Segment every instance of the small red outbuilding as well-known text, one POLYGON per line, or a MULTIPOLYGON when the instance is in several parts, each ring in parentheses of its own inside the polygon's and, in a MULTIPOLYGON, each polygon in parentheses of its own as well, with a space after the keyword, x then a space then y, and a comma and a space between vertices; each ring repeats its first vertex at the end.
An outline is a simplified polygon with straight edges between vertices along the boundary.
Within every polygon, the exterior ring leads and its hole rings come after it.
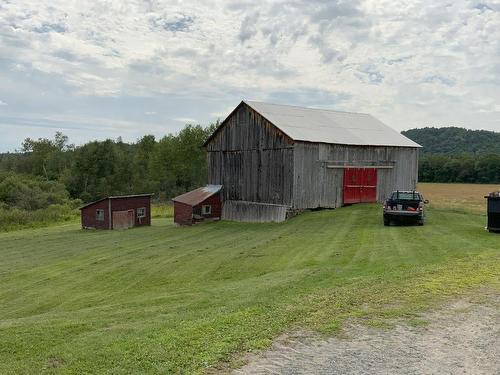
POLYGON ((81 221, 83 229, 120 229, 129 228, 137 226, 149 226, 151 223, 151 196, 154 194, 140 194, 136 195, 110 196, 88 204, 80 208, 81 212, 81 221))
POLYGON ((174 205, 174 222, 179 225, 191 225, 206 220, 217 220, 221 218, 222 204, 222 199, 221 195, 222 185, 207 185, 207 186, 199 188, 176 197, 173 199, 174 205))

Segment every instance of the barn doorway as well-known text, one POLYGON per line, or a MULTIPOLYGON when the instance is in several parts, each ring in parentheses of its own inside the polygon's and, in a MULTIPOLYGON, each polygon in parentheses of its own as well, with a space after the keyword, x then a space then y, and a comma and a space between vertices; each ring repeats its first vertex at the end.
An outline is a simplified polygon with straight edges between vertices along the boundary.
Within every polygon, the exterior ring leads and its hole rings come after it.
POLYGON ((377 201, 377 168, 344 168, 344 204, 364 203, 375 202, 377 201))
POLYGON ((125 229, 134 227, 135 221, 134 214, 134 210, 129 210, 125 211, 114 211, 112 215, 113 223, 113 229, 125 229))

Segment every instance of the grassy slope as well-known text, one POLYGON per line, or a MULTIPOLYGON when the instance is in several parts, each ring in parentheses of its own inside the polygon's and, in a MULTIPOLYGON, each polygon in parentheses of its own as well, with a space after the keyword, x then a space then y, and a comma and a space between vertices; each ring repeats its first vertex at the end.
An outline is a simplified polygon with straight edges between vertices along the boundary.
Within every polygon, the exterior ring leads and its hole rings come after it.
POLYGON ((308 327, 322 331, 334 331, 346 317, 359 317, 375 324, 387 317, 410 317, 444 297, 458 293, 468 288, 490 283, 500 278, 499 237, 483 231, 485 216, 435 210, 430 211, 428 226, 420 227, 382 227, 379 205, 358 205, 337 210, 308 213, 281 224, 247 224, 223 222, 177 229, 167 220, 156 220, 152 227, 121 231, 80 231, 75 224, 0 234, 0 372, 37 373, 41 372, 92 373, 197 372, 231 358, 234 353, 267 346, 278 333, 292 327, 308 327))

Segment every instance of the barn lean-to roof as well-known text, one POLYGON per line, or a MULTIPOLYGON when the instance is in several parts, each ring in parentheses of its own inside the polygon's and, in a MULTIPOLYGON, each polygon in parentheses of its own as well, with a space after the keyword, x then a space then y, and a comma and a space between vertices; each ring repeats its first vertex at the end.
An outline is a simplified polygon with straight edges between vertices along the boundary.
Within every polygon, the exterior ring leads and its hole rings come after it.
POLYGON ((196 189, 178 196, 172 199, 172 201, 186 204, 191 206, 195 206, 199 204, 208 198, 217 193, 222 189, 222 185, 207 185, 196 189))
POLYGON ((421 146, 370 115, 365 113, 343 112, 326 109, 322 109, 282 105, 252 101, 242 101, 205 143, 205 147, 217 132, 224 126, 227 121, 241 105, 245 104, 258 113, 282 132, 294 141, 300 141, 320 143, 366 146, 386 146, 419 148, 421 146))

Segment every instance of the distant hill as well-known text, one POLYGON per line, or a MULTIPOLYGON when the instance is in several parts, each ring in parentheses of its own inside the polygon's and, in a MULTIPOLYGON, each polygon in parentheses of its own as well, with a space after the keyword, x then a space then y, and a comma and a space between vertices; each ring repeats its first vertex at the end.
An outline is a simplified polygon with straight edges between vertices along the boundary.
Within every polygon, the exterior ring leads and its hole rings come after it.
POLYGON ((446 127, 442 128, 426 127, 403 131, 402 134, 423 146, 423 154, 431 154, 454 155, 467 153, 472 154, 500 154, 500 133, 491 131, 481 130, 472 130, 456 127, 446 127))

